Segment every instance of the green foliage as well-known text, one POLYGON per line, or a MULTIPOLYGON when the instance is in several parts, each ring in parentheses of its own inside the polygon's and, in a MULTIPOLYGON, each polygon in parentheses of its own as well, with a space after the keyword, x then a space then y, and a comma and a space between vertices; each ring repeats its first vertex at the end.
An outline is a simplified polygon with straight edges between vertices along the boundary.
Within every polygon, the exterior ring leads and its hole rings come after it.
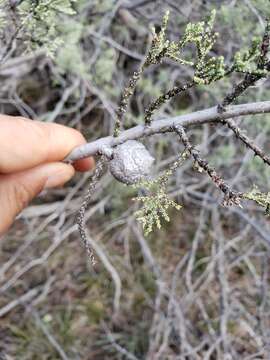
MULTIPOLYGON (((261 40, 257 39, 253 40, 251 47, 247 50, 236 53, 233 59, 231 66, 225 66, 224 60, 223 56, 213 56, 209 55, 212 50, 218 35, 213 29, 216 12, 213 10, 208 20, 193 24, 191 23, 187 25, 183 38, 178 42, 170 41, 166 36, 166 29, 168 24, 169 12, 166 12, 162 22, 161 30, 157 33, 153 30, 154 38, 145 62, 144 67, 161 62, 163 58, 168 57, 183 65, 191 65, 194 70, 193 82, 189 83, 185 86, 171 89, 151 103, 148 109, 146 109, 145 123, 150 124, 152 115, 164 102, 195 84, 207 85, 226 76, 234 72, 247 72, 256 75, 263 75, 267 73, 263 68, 265 64, 265 58, 262 58, 261 51, 261 40), (184 46, 191 43, 195 45, 197 54, 197 59, 193 62, 187 61, 179 56, 184 46)), ((154 181, 147 181, 140 184, 151 194, 144 196, 140 196, 136 199, 143 203, 143 207, 136 213, 137 218, 142 224, 146 235, 152 231, 154 226, 161 228, 161 217, 169 222, 168 209, 170 206, 180 210, 180 206, 168 198, 165 185, 169 177, 168 173, 165 178, 154 181)), ((269 197, 262 194, 256 191, 246 194, 245 198, 255 201, 261 206, 263 203, 269 213, 269 197)), ((265 37, 269 31, 269 24, 266 29, 265 37)))
POLYGON ((148 54, 145 62, 145 66, 149 66, 151 64, 155 64, 159 63, 162 59, 162 58, 170 55, 170 51, 171 45, 170 41, 166 38, 166 30, 169 18, 169 11, 166 11, 166 12, 163 18, 161 30, 160 30, 158 34, 155 29, 156 28, 152 28, 153 38, 150 50, 148 54))
MULTIPOLYGON (((218 37, 218 33, 213 30, 216 15, 216 11, 212 10, 211 14, 207 20, 196 23, 189 23, 186 27, 183 37, 177 42, 171 41, 167 38, 166 33, 169 17, 168 10, 163 18, 161 29, 158 33, 153 28, 153 39, 152 44, 142 69, 137 73, 140 77, 144 69, 152 64, 157 64, 162 62, 163 58, 169 58, 177 62, 182 65, 190 65, 194 71, 192 80, 182 85, 176 86, 162 94, 152 102, 145 111, 145 124, 150 125, 155 111, 159 109, 162 105, 177 95, 196 85, 209 85, 218 80, 223 79, 234 72, 249 73, 256 76, 263 77, 267 75, 267 71, 265 67, 266 54, 262 55, 260 49, 260 43, 259 39, 255 39, 251 45, 250 49, 237 53, 233 59, 231 65, 226 65, 223 56, 212 56, 214 45, 218 37), (184 59, 182 55, 184 48, 187 44, 195 46, 196 52, 195 60, 192 61, 184 59)), ((133 93, 137 81, 137 77, 135 81, 131 82, 132 86, 132 92, 127 88, 125 92, 125 112, 128 99, 133 93)), ((265 35, 270 31, 270 25, 268 24, 265 35)), ((122 121, 118 120, 118 125, 122 121)))
POLYGON ((35 49, 45 49, 48 55, 53 56, 56 50, 63 41, 60 36, 59 24, 62 24, 61 15, 74 15, 75 13, 72 6, 77 0, 40 0, 37 4, 29 0, 24 0, 18 7, 21 22, 27 37, 28 41, 26 41, 28 47, 35 49))
POLYGON ((170 221, 168 213, 169 208, 175 208, 176 210, 180 210, 182 206, 170 199, 167 193, 166 189, 169 178, 178 167, 184 162, 188 155, 188 152, 183 152, 179 157, 179 159, 172 164, 169 169, 166 170, 164 174, 153 180, 146 180, 132 186, 135 188, 143 188, 148 193, 144 196, 139 196, 133 199, 142 203, 143 205, 135 214, 137 220, 142 223, 145 235, 147 235, 152 232, 154 227, 161 228, 161 220, 163 219, 168 222, 170 221))
POLYGON ((145 66, 160 63, 163 58, 169 58, 177 62, 182 65, 191 65, 194 69, 194 79, 196 83, 202 84, 211 82, 224 76, 225 72, 224 58, 222 56, 216 57, 208 57, 209 52, 211 51, 218 35, 218 34, 213 31, 213 27, 216 14, 215 10, 213 10, 208 20, 196 23, 189 23, 186 27, 183 37, 177 42, 167 39, 166 30, 169 18, 169 11, 166 12, 163 19, 161 29, 158 33, 153 28, 153 38, 152 45, 145 61, 145 66), (196 62, 182 58, 180 55, 184 47, 189 44, 195 44, 197 52, 197 58, 196 62))
MULTIPOLYGON (((172 207, 180 211, 181 206, 169 198, 167 192, 162 185, 149 195, 145 196, 139 196, 135 199, 143 203, 143 207, 136 212, 135 215, 138 221, 141 222, 146 236, 153 230, 153 227, 161 228, 161 218, 168 222, 170 221, 168 213, 168 209, 172 207)), ((150 191, 156 184, 153 182, 149 181, 142 184, 140 184, 150 191)))
MULTIPOLYGON (((95 64, 95 72, 94 77, 93 75, 96 84, 104 86, 106 84, 108 85, 112 80, 113 75, 115 70, 116 54, 114 48, 106 46, 101 45, 102 51, 101 55, 97 60, 95 64)), ((115 94, 116 90, 114 87, 111 91, 115 94)))
POLYGON ((216 13, 214 9, 207 20, 196 23, 189 23, 186 27, 183 37, 177 42, 166 40, 166 29, 169 16, 168 11, 164 16, 161 30, 157 35, 154 31, 154 36, 152 48, 150 50, 146 63, 156 63, 160 61, 161 57, 167 57, 183 65, 191 65, 194 69, 194 79, 195 83, 203 84, 211 82, 224 76, 225 72, 224 58, 221 56, 217 57, 209 56, 209 54, 212 49, 218 35, 213 29, 216 13), (195 44, 197 55, 196 61, 186 60, 179 56, 183 49, 187 44, 195 44))
POLYGON ((195 43, 197 50, 198 61, 195 67, 195 71, 194 78, 197 83, 202 84, 206 84, 218 79, 222 78, 225 74, 225 69, 224 60, 223 56, 215 57, 208 56, 213 47, 215 43, 219 33, 213 31, 213 28, 216 15, 216 11, 213 9, 209 18, 206 22, 202 22, 198 23, 196 27, 187 27, 188 31, 188 38, 195 43))
POLYGON ((257 64, 260 53, 261 38, 257 37, 255 38, 254 38, 251 45, 249 49, 243 50, 240 51, 235 54, 234 59, 234 67, 235 71, 244 72, 244 73, 263 74, 267 74, 266 70, 261 70, 257 69, 257 64))
POLYGON ((251 191, 244 194, 243 197, 243 198, 254 201, 260 206, 262 206, 265 210, 265 214, 268 216, 270 216, 270 192, 266 193, 264 193, 260 192, 258 188, 255 185, 251 191))
POLYGON ((0 31, 1 33, 7 23, 6 17, 6 13, 4 8, 5 2, 4 0, 0 0, 0 31))
POLYGON ((161 29, 157 34, 154 28, 152 45, 145 61, 145 66, 152 64, 156 64, 161 62, 163 58, 169 58, 177 62, 182 65, 190 65, 194 70, 194 83, 207 85, 214 81, 218 80, 230 74, 234 71, 239 72, 247 72, 255 74, 265 74, 267 70, 258 69, 257 67, 260 50, 261 36, 254 38, 251 45, 248 49, 237 52, 233 58, 231 66, 226 66, 224 60, 224 56, 212 56, 211 52, 219 34, 213 30, 216 15, 216 11, 212 10, 208 20, 195 23, 189 23, 186 27, 183 37, 177 42, 169 40, 166 35, 166 30, 169 18, 169 12, 167 11, 163 19, 161 29), (180 55, 183 51, 184 47, 189 44, 195 45, 196 49, 197 58, 193 61, 185 59, 180 55))
POLYGON ((82 23, 78 22, 73 19, 68 19, 68 21, 64 21, 61 28, 61 38, 62 44, 55 55, 55 61, 59 68, 60 72, 64 73, 68 72, 77 74, 83 76, 87 76, 87 68, 83 58, 83 52, 79 44, 83 31, 84 27, 82 23))

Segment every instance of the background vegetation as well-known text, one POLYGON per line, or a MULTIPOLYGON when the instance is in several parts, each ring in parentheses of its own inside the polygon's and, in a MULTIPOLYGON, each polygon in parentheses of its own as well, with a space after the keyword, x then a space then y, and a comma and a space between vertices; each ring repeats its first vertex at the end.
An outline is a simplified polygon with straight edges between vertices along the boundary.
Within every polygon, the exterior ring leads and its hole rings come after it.
MULTIPOLYGON (((225 208, 220 205, 222 196, 205 175, 193 168, 192 161, 187 161, 170 177, 168 187, 170 198, 184 206, 180 211, 171 210, 169 223, 145 237, 134 216, 140 205, 132 200, 137 190, 119 183, 106 173, 99 184, 87 215, 87 225, 98 262, 95 270, 91 267, 82 247, 74 220, 91 174, 78 175, 64 188, 43 192, 35 202, 23 212, 13 227, 0 243, 0 359, 41 360, 71 359, 98 360, 115 359, 180 360, 215 359, 270 359, 270 328, 269 267, 270 225, 261 208, 248 202, 243 209, 235 207, 225 208)), ((89 141, 112 133, 121 91, 129 77, 141 64, 151 39, 150 25, 159 26, 166 9, 172 10, 167 32, 171 39, 179 38, 187 23, 198 21, 209 15, 212 9, 217 9, 216 29, 220 34, 212 54, 223 55, 226 61, 238 50, 249 46, 253 37, 262 35, 266 17, 270 17, 270 0, 141 0, 1 1, 0 24, 1 28, 0 67, 0 112, 12 115, 19 115, 50 122, 54 121, 80 129, 89 141)), ((219 169, 225 179, 239 191, 249 190, 256 183, 264 192, 270 189, 270 170, 238 141, 228 128, 205 125, 189 129, 188 133, 203 155, 219 169)), ((166 60, 163 64, 149 68, 139 83, 129 109, 126 127, 142 123, 144 110, 151 100, 175 85, 179 85, 192 76, 189 68, 166 60)), ((163 118, 206 108, 220 102, 237 77, 207 86, 198 85, 164 105, 154 118, 163 118)), ((146 139, 147 148, 157 157, 154 170, 156 177, 174 162, 183 148, 175 136, 163 134, 146 139)), ((270 115, 242 117, 236 121, 269 153, 270 115)), ((270 99, 270 85, 267 81, 247 91, 239 101, 244 102, 270 99)), ((187 48, 186 55, 191 54, 192 48, 187 48)))

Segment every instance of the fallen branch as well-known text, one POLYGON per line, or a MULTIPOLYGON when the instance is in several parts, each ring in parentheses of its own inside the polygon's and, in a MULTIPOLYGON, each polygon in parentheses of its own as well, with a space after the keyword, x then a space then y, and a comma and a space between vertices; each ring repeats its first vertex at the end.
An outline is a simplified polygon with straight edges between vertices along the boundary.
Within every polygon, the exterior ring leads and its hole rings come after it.
POLYGON ((266 101, 262 102, 259 102, 228 106, 225 112, 220 113, 216 106, 208 109, 170 118, 153 121, 150 126, 139 125, 121 132, 118 137, 108 136, 99 139, 76 148, 66 157, 64 161, 70 162, 98 154, 108 154, 112 149, 114 147, 129 140, 134 140, 160 133, 171 132, 173 127, 178 126, 189 127, 187 126, 201 125, 207 123, 221 123, 223 120, 240 116, 270 113, 270 101, 266 101))

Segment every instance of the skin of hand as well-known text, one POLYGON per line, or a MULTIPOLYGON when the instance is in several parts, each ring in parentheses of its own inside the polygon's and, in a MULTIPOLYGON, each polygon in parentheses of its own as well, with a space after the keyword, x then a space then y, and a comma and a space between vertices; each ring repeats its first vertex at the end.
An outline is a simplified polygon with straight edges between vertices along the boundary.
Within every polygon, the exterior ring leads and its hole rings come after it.
POLYGON ((94 167, 94 158, 89 158, 77 161, 72 165, 61 162, 70 152, 73 148, 86 142, 84 138, 80 132, 71 128, 61 125, 53 123, 46 123, 13 116, 0 115, 0 236, 6 232, 13 222, 16 216, 28 205, 31 200, 43 190, 61 186, 69 180, 74 175, 75 171, 87 171, 94 167))

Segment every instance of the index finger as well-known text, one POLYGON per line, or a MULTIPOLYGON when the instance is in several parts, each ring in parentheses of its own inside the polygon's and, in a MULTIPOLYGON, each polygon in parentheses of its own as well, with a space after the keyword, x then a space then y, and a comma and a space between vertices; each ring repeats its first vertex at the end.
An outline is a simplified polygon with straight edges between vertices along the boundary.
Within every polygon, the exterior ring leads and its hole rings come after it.
MULTIPOLYGON (((27 119, 20 117, 16 117, 0 115, 0 173, 10 173, 28 169, 43 163, 59 161, 63 160, 70 152, 73 148, 86 142, 82 134, 76 130, 59 124, 51 123, 46 123, 27 119)), ((89 170, 93 165, 93 159, 86 159, 85 162, 75 163, 75 168, 82 171, 89 170)))

